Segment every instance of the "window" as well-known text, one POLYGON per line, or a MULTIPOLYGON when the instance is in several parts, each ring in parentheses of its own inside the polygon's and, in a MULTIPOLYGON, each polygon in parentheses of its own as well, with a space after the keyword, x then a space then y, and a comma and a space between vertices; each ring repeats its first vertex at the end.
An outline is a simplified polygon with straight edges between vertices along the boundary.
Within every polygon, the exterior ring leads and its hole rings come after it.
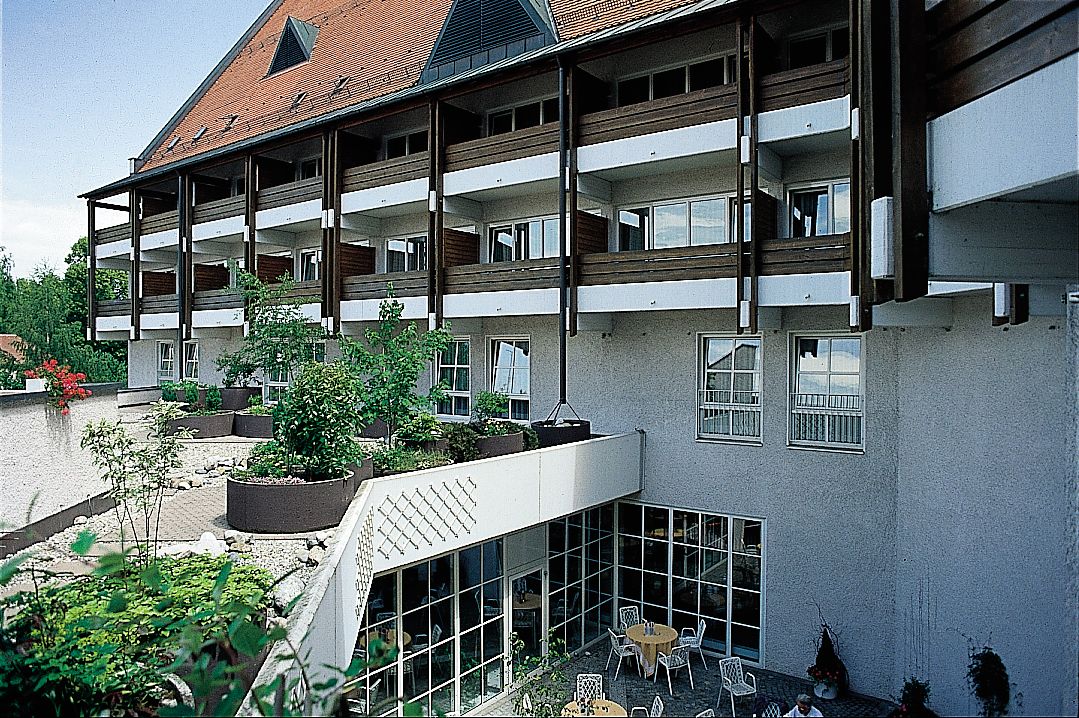
MULTIPOLYGON (((267 371, 264 377, 265 396, 264 401, 268 404, 274 404, 283 400, 293 376, 286 366, 278 366, 267 371)), ((321 363, 325 361, 325 341, 318 341, 309 345, 304 361, 321 363)))
POLYGON ((861 449, 863 444, 862 419, 861 341, 860 337, 794 337, 794 365, 790 400, 789 443, 795 445, 861 449))
POLYGON ((426 236, 387 241, 386 266, 386 272, 418 271, 426 269, 426 236))
POLYGON ((157 378, 159 386, 162 382, 174 380, 174 369, 175 361, 174 342, 170 341, 157 341, 157 378))
POLYGON ((788 69, 796 69, 843 58, 849 54, 849 29, 844 27, 809 36, 788 40, 787 48, 788 69))
POLYGON ((494 339, 491 343, 491 360, 492 366, 491 391, 506 394, 510 399, 508 418, 512 420, 525 421, 529 419, 530 379, 529 339, 494 339))
POLYGON ((488 115, 488 136, 493 136, 557 121, 559 116, 558 98, 556 97, 492 112, 488 115))
POLYGON ((791 237, 808 237, 846 233, 850 231, 850 186, 848 181, 844 180, 820 186, 790 191, 790 217, 791 237))
POLYGON ((685 201, 659 203, 649 207, 627 208, 619 211, 619 225, 618 229, 619 251, 629 251, 721 243, 731 241, 727 229, 727 205, 735 206, 726 196, 685 201))
POLYGON ((559 241, 558 232, 558 219, 554 218, 535 219, 502 226, 492 227, 489 231, 489 262, 515 261, 558 256, 559 241))
POLYGON ((198 380, 199 376, 199 345, 197 341, 184 342, 184 378, 189 379, 198 380))
POLYGON ((740 338, 704 335, 700 337, 699 353, 701 370, 698 379, 698 438, 761 442, 761 340, 757 338, 740 338))
POLYGON ((299 281, 318 281, 321 277, 321 250, 301 251, 300 258, 300 262, 299 281))
POLYGON ((387 142, 386 159, 396 158, 427 151, 428 149, 428 134, 426 130, 422 130, 408 134, 395 137, 388 138, 387 142))
POLYGON ((548 547, 550 626, 555 638, 565 641, 565 651, 576 651, 594 641, 605 627, 612 626, 614 618, 614 505, 606 505, 548 523, 548 547))
POLYGON ((299 180, 304 180, 322 176, 322 157, 305 160, 300 162, 299 167, 299 180))
POLYGON ((438 402, 437 413, 442 415, 466 417, 470 416, 470 379, 469 340, 454 340, 440 355, 436 380, 442 385, 446 398, 438 402))
POLYGON ((643 620, 667 624, 679 631, 687 627, 695 628, 702 617, 708 625, 703 644, 712 650, 761 662, 761 647, 764 534, 762 520, 625 503, 618 503, 618 561, 620 606, 638 605, 643 620))
POLYGON ((733 54, 688 65, 681 66, 619 81, 617 85, 618 105, 620 107, 676 95, 730 83, 735 81, 735 69, 733 54))

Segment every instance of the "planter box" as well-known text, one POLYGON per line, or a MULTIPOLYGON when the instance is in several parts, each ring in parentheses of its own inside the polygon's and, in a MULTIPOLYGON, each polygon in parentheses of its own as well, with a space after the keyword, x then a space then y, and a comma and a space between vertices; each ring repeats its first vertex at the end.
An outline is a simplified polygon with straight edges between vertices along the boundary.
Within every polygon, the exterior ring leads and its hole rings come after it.
POLYGON ((539 448, 543 448, 586 440, 591 438, 590 422, 586 420, 574 419, 563 419, 559 423, 543 421, 532 422, 531 427, 536 431, 539 442, 539 448))
MULTIPOLYGON (((255 484, 229 478, 227 484, 227 520, 230 526, 242 531, 257 533, 303 533, 328 528, 339 524, 355 495, 362 478, 356 472, 349 472, 345 478, 300 484, 282 485, 255 484)), ((371 461, 367 459, 361 467, 365 465, 370 476, 371 461)))
POLYGON ((511 454, 523 451, 524 445, 524 431, 506 435, 481 437, 476 439, 476 447, 480 454, 481 458, 486 458, 511 454))
POLYGON ((193 415, 167 421, 169 435, 175 434, 178 428, 185 427, 192 430, 196 439, 213 438, 232 435, 234 415, 231 411, 209 415, 193 415))
POLYGON ((272 439, 273 437, 273 424, 271 415, 254 415, 242 413, 235 413, 232 433, 236 436, 242 437, 272 439))
POLYGON ((401 441, 402 444, 410 448, 418 448, 425 452, 432 453, 438 451, 445 451, 448 447, 448 439, 442 438, 443 439, 421 441, 417 442, 413 441, 401 441))
POLYGON ((226 411, 241 411, 246 410, 249 406, 249 398, 252 396, 261 396, 261 387, 225 387, 220 390, 222 399, 221 410, 226 411))

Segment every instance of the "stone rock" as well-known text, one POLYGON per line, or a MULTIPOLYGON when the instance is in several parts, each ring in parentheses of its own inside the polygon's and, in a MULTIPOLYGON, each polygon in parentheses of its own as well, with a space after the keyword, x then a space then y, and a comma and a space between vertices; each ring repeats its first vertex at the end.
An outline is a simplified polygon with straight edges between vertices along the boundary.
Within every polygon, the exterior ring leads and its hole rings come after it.
POLYGON ((208 473, 208 470, 204 468, 199 468, 195 470, 194 474, 204 475, 208 473))
POLYGON ((267 623, 271 626, 276 626, 280 627, 285 628, 287 624, 287 619, 282 616, 274 616, 267 618, 267 623))
POLYGON ((220 555, 226 553, 228 549, 227 544, 223 541, 216 538, 212 532, 204 532, 198 541, 194 544, 193 549, 198 553, 206 553, 212 555, 220 555))
POLYGON ((314 534, 317 541, 321 546, 325 547, 329 538, 329 534, 325 531, 319 531, 314 534))
POLYGON ((241 554, 235 551, 230 551, 227 555, 228 560, 234 562, 238 560, 241 554))
POLYGON ((234 458, 222 458, 218 460, 217 465, 220 467, 231 467, 234 463, 234 458))
POLYGON ((324 532, 327 534, 328 538, 332 538, 335 534, 335 530, 333 529, 329 529, 324 532))
POLYGON ((232 546, 234 550, 240 553, 253 553, 253 548, 250 544, 246 543, 237 543, 232 546))
POLYGON ((241 532, 234 529, 229 529, 224 532, 223 537, 226 542, 231 545, 237 541, 239 536, 241 536, 241 532))
POLYGON ((177 484, 176 488, 180 490, 187 490, 191 489, 191 483, 188 481, 182 481, 177 484))
POLYGON ((311 549, 319 545, 319 541, 316 535, 311 535, 306 538, 306 548, 311 549))
POLYGON ((204 480, 199 477, 194 477, 189 480, 190 485, 195 488, 200 487, 204 485, 204 480))
POLYGON ((222 474, 216 470, 211 470, 206 474, 207 478, 215 478, 220 476, 222 474))
POLYGON ((206 472, 212 471, 216 468, 217 464, 217 459, 210 459, 205 463, 204 468, 206 472))
POLYGON ((316 566, 325 559, 325 549, 317 546, 309 551, 308 563, 316 566))
POLYGON ((85 525, 89 519, 85 516, 80 516, 75 517, 73 521, 74 525, 85 525))
POLYGON ((165 547, 161 549, 161 553, 167 556, 171 556, 177 558, 186 558, 195 554, 195 552, 192 548, 192 544, 187 543, 183 543, 165 547))
POLYGON ((303 564, 308 564, 310 556, 308 550, 301 550, 296 553, 296 558, 299 562, 303 564))

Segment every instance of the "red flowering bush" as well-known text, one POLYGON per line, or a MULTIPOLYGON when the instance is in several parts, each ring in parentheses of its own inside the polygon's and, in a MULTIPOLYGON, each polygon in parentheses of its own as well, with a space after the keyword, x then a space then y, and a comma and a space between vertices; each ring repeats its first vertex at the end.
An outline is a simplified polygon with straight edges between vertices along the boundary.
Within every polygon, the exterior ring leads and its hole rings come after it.
POLYGON ((71 372, 70 366, 60 366, 55 359, 50 359, 35 370, 27 370, 25 374, 26 378, 35 379, 44 379, 49 396, 49 403, 58 409, 65 415, 69 413, 68 404, 74 400, 84 400, 93 393, 89 390, 81 387, 77 383, 86 380, 85 374, 71 372))
POLYGON ((815 665, 809 667, 807 670, 808 675, 813 679, 815 683, 820 683, 829 686, 838 686, 841 682, 842 678, 840 670, 837 668, 828 669, 819 667, 815 665))

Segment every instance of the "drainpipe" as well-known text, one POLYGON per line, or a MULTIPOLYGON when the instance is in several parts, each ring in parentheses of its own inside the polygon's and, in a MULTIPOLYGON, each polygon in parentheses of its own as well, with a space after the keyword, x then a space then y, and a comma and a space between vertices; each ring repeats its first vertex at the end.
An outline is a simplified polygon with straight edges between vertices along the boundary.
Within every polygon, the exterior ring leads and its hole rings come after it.
POLYGON ((559 235, 559 403, 557 408, 567 404, 567 338, 568 314, 567 229, 566 215, 567 207, 567 149, 566 64, 564 56, 558 55, 559 72, 558 76, 559 108, 559 235))

